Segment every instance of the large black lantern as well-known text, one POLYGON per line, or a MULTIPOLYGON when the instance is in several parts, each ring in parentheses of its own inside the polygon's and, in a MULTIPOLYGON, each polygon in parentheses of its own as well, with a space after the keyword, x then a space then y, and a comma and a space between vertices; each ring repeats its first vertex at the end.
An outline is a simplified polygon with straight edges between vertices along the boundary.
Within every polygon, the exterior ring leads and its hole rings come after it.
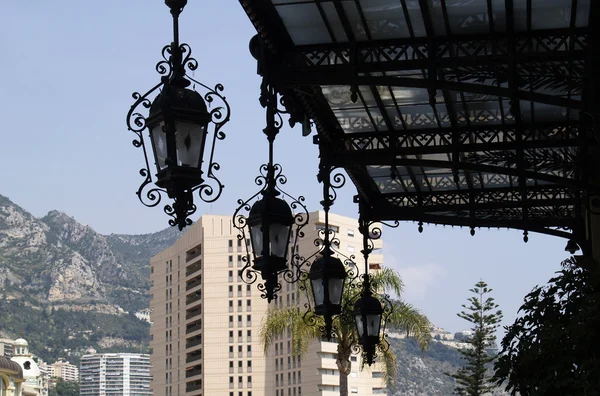
POLYGON ((163 188, 169 188, 176 185, 191 188, 203 182, 202 171, 203 156, 206 140, 207 130, 211 117, 204 100, 200 94, 192 90, 180 87, 169 86, 153 101, 146 123, 149 130, 157 171, 156 185, 163 188))
POLYGON ((290 234, 294 220, 292 212, 288 204, 283 200, 279 198, 267 195, 255 203, 250 210, 247 221, 250 231, 250 235, 253 257, 253 268, 258 271, 267 270, 271 272, 278 272, 287 270, 287 254, 290 241, 290 234))
POLYGON ((348 276, 344 265, 340 259, 332 256, 332 251, 326 246, 323 255, 314 261, 310 268, 309 275, 313 296, 313 300, 315 305, 314 310, 315 314, 320 315, 337 315, 341 313, 342 298, 345 280, 348 276))
POLYGON ((224 139, 226 135, 220 130, 229 119, 229 106, 221 92, 224 88, 218 83, 213 90, 187 74, 187 70, 194 71, 198 68, 198 63, 191 55, 191 46, 179 42, 179 17, 188 0, 164 0, 172 13, 174 35, 173 42, 162 49, 163 59, 156 65, 156 69, 161 76, 161 82, 144 94, 134 93, 133 96, 136 100, 127 115, 128 129, 137 134, 137 139, 133 141, 134 146, 143 149, 146 167, 140 170, 140 174, 145 178, 137 192, 140 201, 149 208, 159 204, 163 193, 167 194, 174 202, 165 206, 164 211, 173 218, 168 223, 181 229, 192 223, 188 217, 196 211, 193 194, 197 190, 200 199, 206 202, 214 202, 220 196, 223 186, 214 174, 220 167, 213 158, 216 141, 224 139), (150 144, 145 143, 144 133, 149 134, 150 144), (152 158, 155 164, 156 174, 150 168, 152 158), (203 96, 196 90, 197 88, 207 90, 203 96), (139 112, 149 108, 147 117, 139 112), (209 111, 207 104, 216 105, 209 111), (187 88, 194 82, 194 89, 187 88), (149 156, 148 147, 152 150, 149 156))

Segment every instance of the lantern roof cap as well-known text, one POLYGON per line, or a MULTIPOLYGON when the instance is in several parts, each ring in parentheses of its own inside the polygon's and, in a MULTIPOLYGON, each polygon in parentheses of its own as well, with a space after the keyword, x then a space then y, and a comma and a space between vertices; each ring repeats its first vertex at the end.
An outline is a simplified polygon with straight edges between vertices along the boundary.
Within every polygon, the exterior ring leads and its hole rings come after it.
POLYGON ((155 99, 152 104, 150 110, 150 116, 151 116, 165 110, 165 108, 182 110, 187 111, 192 111, 195 113, 208 113, 208 110, 205 101, 199 93, 194 90, 173 86, 166 87, 155 99))
POLYGON ((312 279, 321 278, 323 273, 327 274, 328 278, 346 279, 347 275, 344 265, 340 259, 329 254, 324 254, 324 255, 316 259, 311 265, 309 276, 312 279))
POLYGON ((285 217, 290 219, 290 221, 293 221, 293 216, 291 208, 285 200, 276 197, 270 196, 265 196, 254 203, 249 213, 249 218, 260 217, 279 217, 285 217))
POLYGON ((367 315, 380 314, 384 311, 380 301, 370 293, 363 294, 356 302, 354 307, 355 313, 363 313, 363 312, 367 315))

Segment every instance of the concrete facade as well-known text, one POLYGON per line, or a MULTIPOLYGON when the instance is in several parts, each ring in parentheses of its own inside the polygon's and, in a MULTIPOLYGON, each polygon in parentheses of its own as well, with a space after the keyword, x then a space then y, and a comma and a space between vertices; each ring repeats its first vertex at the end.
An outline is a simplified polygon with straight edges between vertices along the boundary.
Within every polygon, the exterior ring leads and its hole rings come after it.
MULTIPOLYGON (((247 285, 238 276, 245 250, 244 242, 237 239, 238 231, 233 227, 231 216, 204 215, 189 228, 174 245, 151 258, 151 316, 152 380, 151 387, 155 394, 175 395, 277 396, 334 395, 339 382, 335 358, 336 343, 314 342, 306 356, 301 361, 292 356, 290 347, 291 334, 282 336, 265 357, 259 336, 261 323, 269 308, 255 284, 247 285)), ((358 254, 363 247, 356 219, 331 215, 331 224, 338 229, 339 250, 347 255, 358 254)), ((378 370, 359 372, 356 358, 349 381, 349 387, 361 395, 382 394, 383 381, 378 370)), ((311 223, 304 228, 305 236, 298 245, 298 252, 306 257, 316 250, 313 242, 324 223, 324 212, 314 212, 310 214, 311 223)), ((295 286, 284 282, 276 303, 282 306, 298 306, 302 299, 295 286)), ((370 263, 381 264, 384 257, 374 252, 370 263)), ((375 249, 382 247, 379 240, 375 249)))
POLYGON ((50 374, 56 378, 60 378, 65 381, 73 382, 77 382, 79 379, 79 369, 76 365, 71 364, 67 361, 62 360, 58 360, 50 366, 50 374))
POLYGON ((79 374, 80 372, 80 396, 151 396, 150 383, 150 357, 146 354, 120 353, 108 353, 102 354, 84 355, 81 360, 79 374))

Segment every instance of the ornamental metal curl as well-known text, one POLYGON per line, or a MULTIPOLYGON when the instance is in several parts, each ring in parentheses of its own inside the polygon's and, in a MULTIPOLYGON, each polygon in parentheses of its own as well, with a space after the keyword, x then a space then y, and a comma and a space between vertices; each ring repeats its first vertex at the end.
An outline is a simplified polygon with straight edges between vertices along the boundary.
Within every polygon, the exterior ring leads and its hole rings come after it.
POLYGON ((174 41, 169 45, 164 46, 161 52, 162 58, 154 68, 161 77, 161 81, 145 93, 134 92, 132 96, 135 101, 127 114, 126 125, 136 136, 132 143, 137 148, 141 148, 144 156, 144 166, 139 172, 143 179, 136 193, 140 201, 147 207, 154 207, 159 205, 165 193, 175 201, 164 206, 164 212, 173 218, 168 221, 171 226, 178 225, 180 229, 192 223, 189 217, 197 210, 193 202, 193 193, 197 191, 200 199, 208 203, 216 201, 220 196, 224 187, 215 174, 221 167, 214 159, 215 142, 226 138, 222 128, 230 120, 230 107, 223 93, 223 85, 217 84, 213 89, 189 76, 191 72, 197 70, 199 63, 192 55, 191 47, 185 43, 179 44, 178 19, 184 5, 166 3, 172 10, 174 29, 174 41), (202 178, 199 184, 192 187, 181 188, 175 184, 167 188, 156 186, 152 176, 149 157, 153 157, 151 150, 149 155, 147 144, 144 138, 144 132, 147 128, 147 121, 152 103, 160 93, 172 87, 188 86, 191 81, 194 85, 192 89, 201 95, 209 108, 210 121, 205 132, 208 136, 205 152, 201 154, 201 164, 202 178), (210 155, 208 155, 208 147, 210 147, 210 155), (200 88, 201 92, 195 88, 200 88))

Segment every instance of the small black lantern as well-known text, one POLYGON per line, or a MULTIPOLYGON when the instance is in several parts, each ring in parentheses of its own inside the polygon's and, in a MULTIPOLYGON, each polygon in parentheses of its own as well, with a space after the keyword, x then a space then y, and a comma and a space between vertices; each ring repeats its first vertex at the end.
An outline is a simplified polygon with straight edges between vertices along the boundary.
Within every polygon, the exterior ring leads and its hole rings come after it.
POLYGON ((360 297, 355 304, 354 308, 354 312, 359 340, 363 340, 361 344, 369 343, 378 344, 379 342, 379 332, 381 327, 382 317, 384 311, 380 301, 369 292, 367 292, 360 297))
POLYGON ((370 289, 366 289, 354 305, 354 314, 358 337, 359 344, 363 347, 366 357, 367 364, 371 365, 374 360, 376 346, 380 343, 380 331, 384 310, 379 300, 372 295, 370 289))
POLYGON ((254 204, 251 209, 247 220, 254 259, 253 260, 253 269, 260 271, 267 270, 271 272, 278 272, 287 270, 287 254, 290 241, 290 234, 294 220, 292 212, 289 206, 284 200, 270 195, 267 191, 265 196, 254 204))
POLYGON ((214 150, 217 141, 226 138, 221 129, 229 120, 230 108, 222 93, 223 87, 218 83, 213 90, 187 74, 187 70, 195 71, 199 64, 191 55, 190 45, 179 43, 179 17, 188 0, 164 0, 173 15, 173 42, 162 49, 162 59, 156 66, 157 72, 162 76, 160 82, 144 94, 136 92, 132 95, 135 100, 127 115, 127 127, 138 136, 133 142, 134 146, 143 150, 145 165, 139 172, 145 178, 136 193, 143 204, 149 207, 157 206, 161 202, 162 194, 166 193, 174 202, 164 206, 164 212, 173 218, 168 223, 181 229, 193 222, 188 217, 196 211, 193 194, 197 190, 200 199, 208 203, 216 201, 221 194, 223 186, 214 173, 221 167, 214 160, 214 150), (150 170, 151 161, 153 157, 156 168, 155 181, 150 170), (146 129, 150 139, 150 144, 146 143, 144 136, 146 129), (196 88, 206 89, 204 96, 197 92, 196 88), (217 105, 209 111, 206 104, 217 105), (148 116, 143 115, 144 109, 149 109, 148 116), (194 82, 194 89, 187 88, 194 82), (152 100, 156 92, 161 92, 152 100), (153 153, 148 153, 149 145, 153 153))
POLYGON ((315 260, 310 269, 309 274, 309 278, 311 283, 314 302, 315 305, 314 310, 315 314, 326 316, 339 315, 341 311, 342 298, 345 280, 348 276, 345 269, 344 265, 340 259, 332 256, 332 252, 329 247, 326 247, 321 257, 315 260))

